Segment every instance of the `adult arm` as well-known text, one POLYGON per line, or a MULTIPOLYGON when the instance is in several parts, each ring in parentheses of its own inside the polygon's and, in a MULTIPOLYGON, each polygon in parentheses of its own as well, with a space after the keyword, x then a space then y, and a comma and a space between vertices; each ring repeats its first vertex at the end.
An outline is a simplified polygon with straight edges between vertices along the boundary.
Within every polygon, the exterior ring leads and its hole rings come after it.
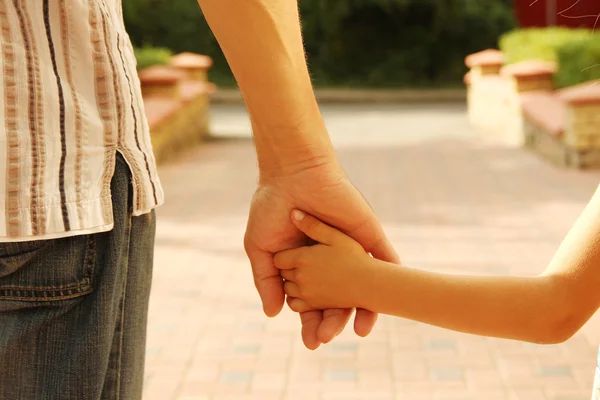
MULTIPOLYGON (((302 40, 297 0, 199 0, 200 6, 226 57, 239 86, 251 119, 259 169, 259 183, 251 205, 245 239, 245 248, 252 265, 255 284, 262 300, 265 313, 270 316, 278 315, 284 301, 283 281, 273 263, 273 254, 279 251, 297 247, 306 243, 306 237, 289 221, 289 214, 293 208, 303 209, 344 231, 360 243, 377 258, 394 262, 398 259, 373 211, 342 171, 338 163, 314 95, 306 62, 302 40)), ((316 348, 320 343, 329 341, 342 330, 350 317, 351 309, 330 309, 323 311, 308 311, 301 313, 304 343, 310 348, 316 348)), ((355 331, 362 336, 368 334, 376 321, 376 313, 358 309, 355 321, 355 331)))

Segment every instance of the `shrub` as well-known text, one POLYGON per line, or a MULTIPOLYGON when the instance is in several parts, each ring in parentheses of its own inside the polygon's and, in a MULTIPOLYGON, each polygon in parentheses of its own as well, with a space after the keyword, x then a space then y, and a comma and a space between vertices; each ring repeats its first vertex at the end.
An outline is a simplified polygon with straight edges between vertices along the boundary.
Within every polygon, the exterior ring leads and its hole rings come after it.
POLYGON ((163 48, 157 48, 146 45, 135 49, 135 54, 137 62, 137 66, 138 70, 139 70, 155 65, 164 65, 168 63, 173 54, 169 49, 163 48))
POLYGON ((555 76, 555 87, 560 88, 600 78, 600 35, 587 29, 573 29, 552 27, 554 28, 535 28, 514 30, 500 37, 500 49, 504 52, 507 65, 528 59, 537 59, 557 62, 558 70, 555 76))
POLYGON ((501 36, 499 42, 499 47, 504 53, 507 64, 515 63, 527 59, 538 59, 548 61, 557 61, 557 55, 558 49, 568 43, 581 40, 589 37, 590 31, 586 29, 573 29, 555 27, 551 28, 539 28, 519 29, 511 31, 501 36))
POLYGON ((557 59, 559 67, 557 74, 555 76, 555 85, 560 88, 594 80, 600 80, 600 34, 592 34, 587 38, 572 42, 567 43, 560 47, 557 52, 557 59))

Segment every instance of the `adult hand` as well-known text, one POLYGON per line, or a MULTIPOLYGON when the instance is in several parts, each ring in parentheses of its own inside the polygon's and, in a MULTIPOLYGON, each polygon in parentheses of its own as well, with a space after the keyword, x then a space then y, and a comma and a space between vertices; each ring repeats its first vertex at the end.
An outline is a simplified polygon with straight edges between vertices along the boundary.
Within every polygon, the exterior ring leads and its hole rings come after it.
MULTIPOLYGON (((262 176, 252 201, 244 243, 246 251, 252 265, 255 284, 262 300, 264 312, 271 317, 276 316, 282 309, 285 297, 282 278, 274 265, 273 258, 275 253, 307 244, 307 237, 292 224, 289 213, 294 209, 300 209, 341 230, 353 238, 376 258, 395 263, 399 262, 398 256, 385 235, 376 215, 363 197, 348 179, 336 161, 333 159, 304 166, 296 171, 278 175, 262 176)), ((320 344, 329 342, 342 331, 351 317, 352 309, 330 309, 325 311, 315 310, 301 313, 302 329, 302 336, 305 346, 310 349, 316 349, 320 344)), ((360 336, 368 336, 376 321, 378 315, 366 310, 358 309, 355 317, 354 330, 360 336)), ((292 297, 287 302, 296 301, 292 297)))

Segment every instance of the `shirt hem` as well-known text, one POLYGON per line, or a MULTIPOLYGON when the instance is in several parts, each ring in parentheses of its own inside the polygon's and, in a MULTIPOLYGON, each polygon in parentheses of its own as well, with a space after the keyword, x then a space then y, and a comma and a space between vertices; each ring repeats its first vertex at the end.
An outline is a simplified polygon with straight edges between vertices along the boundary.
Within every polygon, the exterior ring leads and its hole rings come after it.
POLYGON ((95 227, 61 232, 57 232, 39 235, 28 236, 24 237, 0 237, 0 243, 21 242, 44 240, 60 239, 63 238, 93 234, 111 231, 114 227, 114 223, 109 223, 111 224, 107 224, 95 227))

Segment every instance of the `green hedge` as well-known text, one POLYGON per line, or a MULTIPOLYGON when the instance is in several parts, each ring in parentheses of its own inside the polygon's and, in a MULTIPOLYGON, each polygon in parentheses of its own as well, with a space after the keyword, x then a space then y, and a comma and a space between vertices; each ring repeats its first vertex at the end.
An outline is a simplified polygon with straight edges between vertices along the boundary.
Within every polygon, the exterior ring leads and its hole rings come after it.
POLYGON ((600 34, 584 29, 551 28, 528 29, 514 30, 502 36, 499 42, 500 48, 504 53, 508 64, 530 59, 538 59, 548 61, 554 61, 558 63, 558 70, 555 76, 555 84, 557 88, 561 88, 596 79, 600 79, 600 34))
MULTIPOLYGON (((514 27, 512 8, 507 0, 299 0, 305 45, 312 75, 317 86, 369 86, 373 87, 402 86, 460 85, 465 71, 464 57, 483 48, 495 47, 500 35, 514 27)), ((210 79, 221 85, 234 84, 230 71, 216 41, 207 25, 195 0, 124 0, 125 21, 134 45, 140 47, 146 44, 169 48, 174 52, 189 51, 210 55, 215 62, 210 79)))
POLYGON ((557 54, 557 58, 559 65, 559 70, 555 77, 555 85, 560 88, 594 80, 600 80, 600 34, 593 34, 588 38, 566 44, 559 48, 557 54))
POLYGON ((518 29, 502 35, 499 41, 499 47, 504 53, 507 63, 509 64, 529 59, 538 59, 548 61, 557 61, 557 53, 559 48, 570 42, 586 39, 590 35, 590 31, 583 29, 553 28, 533 28, 529 29, 518 29))
POLYGON ((169 49, 163 48, 157 48, 146 45, 140 48, 135 48, 135 54, 137 62, 137 66, 138 70, 139 70, 155 65, 166 65, 169 61, 173 54, 169 49))

